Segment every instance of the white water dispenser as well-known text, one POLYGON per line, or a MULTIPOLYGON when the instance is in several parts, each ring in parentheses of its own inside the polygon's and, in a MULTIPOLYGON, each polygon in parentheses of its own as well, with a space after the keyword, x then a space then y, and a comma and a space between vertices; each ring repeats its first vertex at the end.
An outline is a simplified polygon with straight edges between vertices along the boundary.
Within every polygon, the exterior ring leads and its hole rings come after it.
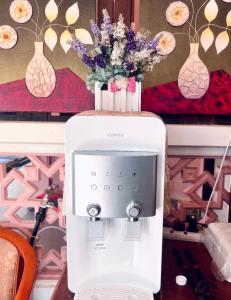
POLYGON ((75 293, 75 299, 82 300, 149 300, 160 290, 161 272, 162 240, 166 139, 166 129, 160 118, 150 113, 141 112, 128 114, 97 112, 86 112, 73 117, 66 123, 65 136, 66 178, 65 187, 65 195, 67 206, 67 250, 68 272, 68 288, 75 293))

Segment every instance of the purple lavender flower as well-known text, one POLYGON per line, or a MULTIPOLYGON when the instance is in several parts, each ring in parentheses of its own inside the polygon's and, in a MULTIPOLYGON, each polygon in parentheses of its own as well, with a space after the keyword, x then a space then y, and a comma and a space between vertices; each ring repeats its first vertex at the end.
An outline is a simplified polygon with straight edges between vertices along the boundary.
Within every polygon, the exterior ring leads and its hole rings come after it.
POLYGON ((94 57, 95 64, 100 68, 106 68, 106 64, 105 57, 101 54, 97 55, 94 57))
POLYGON ((131 29, 129 29, 126 34, 126 39, 127 37, 128 42, 133 42, 135 39, 135 32, 131 29))
POLYGON ((146 39, 147 38, 144 37, 140 38, 138 42, 139 46, 139 50, 141 50, 145 48, 146 46, 146 39))
POLYGON ((134 65, 134 63, 127 61, 124 62, 124 67, 126 71, 131 72, 133 72, 135 70, 134 65))
POLYGON ((155 39, 155 38, 149 42, 148 46, 149 47, 147 48, 156 49, 157 44, 158 46, 159 39, 155 39))
POLYGON ((106 9, 103 9, 103 19, 102 30, 106 31, 107 33, 112 34, 113 26, 111 23, 111 20, 109 15, 106 9))
POLYGON ((127 51, 136 50, 136 42, 134 41, 127 43, 127 51))
POLYGON ((107 47, 103 45, 100 47, 100 48, 102 56, 105 58, 107 54, 107 47))
POLYGON ((82 61, 90 68, 94 68, 95 67, 95 63, 93 59, 91 57, 84 53, 82 57, 82 61))
POLYGON ((76 38, 72 40, 71 44, 73 49, 81 56, 83 56, 83 54, 86 54, 87 50, 85 45, 79 40, 76 38))
POLYGON ((111 34, 110 36, 109 34, 110 44, 113 49, 113 47, 115 41, 115 37, 114 39, 113 34, 111 34))
POLYGON ((99 40, 101 39, 101 33, 100 29, 96 23, 95 23, 92 19, 90 23, 91 25, 91 30, 94 35, 95 38, 99 40))

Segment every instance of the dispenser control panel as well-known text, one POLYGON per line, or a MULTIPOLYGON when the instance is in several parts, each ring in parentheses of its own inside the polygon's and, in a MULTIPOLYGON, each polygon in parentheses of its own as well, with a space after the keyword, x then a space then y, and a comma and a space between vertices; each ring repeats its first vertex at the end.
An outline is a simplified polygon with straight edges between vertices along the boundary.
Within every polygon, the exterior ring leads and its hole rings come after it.
POLYGON ((85 216, 107 218, 124 218, 145 217, 155 215, 156 205, 156 181, 157 153, 141 151, 136 152, 132 151, 75 151, 73 154, 73 183, 74 187, 73 191, 74 195, 73 199, 74 214, 81 216, 85 216))

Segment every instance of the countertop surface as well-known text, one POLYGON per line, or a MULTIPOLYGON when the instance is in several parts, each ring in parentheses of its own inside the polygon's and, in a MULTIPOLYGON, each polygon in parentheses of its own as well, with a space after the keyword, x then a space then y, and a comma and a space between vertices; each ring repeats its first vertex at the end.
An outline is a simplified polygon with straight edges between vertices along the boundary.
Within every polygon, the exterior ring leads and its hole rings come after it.
MULTIPOLYGON (((204 275, 206 281, 209 289, 209 297, 205 298, 199 298, 202 300, 219 300, 230 299, 231 291, 231 283, 218 281, 214 276, 211 270, 212 259, 204 245, 200 243, 169 240, 164 240, 163 249, 162 278, 161 289, 159 293, 154 296, 155 300, 191 300, 198 299, 188 283, 184 286, 178 286, 175 281, 176 276, 183 273, 179 267, 173 254, 173 249, 177 249, 188 266, 191 274, 195 276, 184 254, 185 248, 189 248, 195 259, 197 264, 204 275)), ((52 300, 64 300, 73 299, 74 295, 67 289, 67 271, 66 268, 56 288, 52 297, 52 300)))

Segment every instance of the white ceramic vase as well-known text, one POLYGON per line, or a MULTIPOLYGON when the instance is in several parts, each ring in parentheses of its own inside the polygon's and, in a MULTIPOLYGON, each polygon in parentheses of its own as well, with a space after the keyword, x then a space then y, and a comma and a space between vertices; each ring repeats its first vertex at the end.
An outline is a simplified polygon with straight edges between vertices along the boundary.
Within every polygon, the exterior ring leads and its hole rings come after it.
POLYGON ((199 99, 204 96, 209 86, 210 78, 208 70, 205 64, 201 60, 198 54, 199 47, 199 43, 190 43, 190 54, 188 58, 182 67, 179 74, 178 81, 178 85, 181 93, 185 98, 190 99, 199 99))
POLYGON ((44 57, 43 46, 43 42, 35 42, 35 52, 33 57, 27 68, 26 73, 26 83, 27 87, 31 94, 35 97, 46 97, 50 96, 53 91, 55 87, 56 81, 56 77, 55 72, 52 66, 45 56, 44 57))

